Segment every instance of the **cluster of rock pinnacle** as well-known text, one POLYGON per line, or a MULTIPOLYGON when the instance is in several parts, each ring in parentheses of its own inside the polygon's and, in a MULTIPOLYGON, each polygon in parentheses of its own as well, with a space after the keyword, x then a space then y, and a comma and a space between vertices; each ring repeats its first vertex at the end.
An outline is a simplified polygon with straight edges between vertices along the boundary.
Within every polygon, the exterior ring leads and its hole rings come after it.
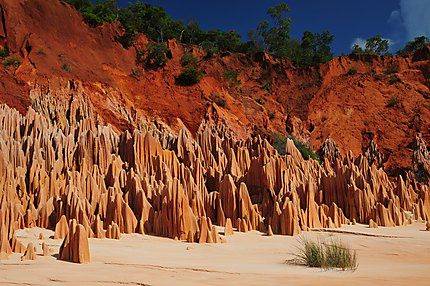
POLYGON ((60 259, 80 263, 90 261, 88 238, 104 238, 119 239, 121 234, 135 233, 156 235, 189 242, 210 243, 225 242, 224 235, 232 234, 234 228, 241 232, 253 230, 282 235, 295 235, 312 228, 336 228, 344 224, 356 222, 379 226, 398 226, 407 224, 414 220, 430 220, 430 186, 418 182, 411 176, 390 179, 385 172, 362 155, 356 158, 351 154, 341 157, 330 139, 326 143, 324 161, 304 160, 292 141, 287 140, 286 155, 281 156, 266 140, 256 137, 238 141, 225 125, 203 122, 194 138, 185 128, 174 134, 165 125, 155 122, 140 123, 132 132, 127 131, 120 133, 100 123, 90 104, 79 96, 73 96, 65 103, 60 103, 48 96, 41 96, 35 99, 25 116, 4 105, 0 106, 0 257, 6 257, 13 252, 26 252, 29 257, 34 256, 34 245, 25 248, 17 239, 16 230, 35 226, 56 231, 54 237, 64 239, 59 255, 60 259), (225 227, 225 233, 219 234, 214 225, 225 227))

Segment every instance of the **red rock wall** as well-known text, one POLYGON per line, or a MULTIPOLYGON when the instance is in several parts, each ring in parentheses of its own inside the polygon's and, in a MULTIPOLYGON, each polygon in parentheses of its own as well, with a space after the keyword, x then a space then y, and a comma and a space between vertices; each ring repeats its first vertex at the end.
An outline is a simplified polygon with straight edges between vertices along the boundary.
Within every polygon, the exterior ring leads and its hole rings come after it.
POLYGON ((274 234, 295 235, 309 228, 338 227, 353 220, 365 224, 372 220, 383 226, 407 225, 413 219, 430 220, 430 189, 410 176, 392 181, 383 170, 369 164, 365 156, 354 157, 350 154, 326 160, 321 165, 316 161, 303 159, 291 140, 287 142, 286 155, 282 156, 265 140, 258 137, 240 140, 224 125, 214 124, 211 120, 203 121, 194 139, 188 130, 182 128, 177 135, 161 122, 140 121, 133 132, 116 133, 110 125, 104 125, 93 110, 93 106, 72 87, 66 88, 71 96, 69 100, 57 101, 37 90, 33 90, 33 105, 25 116, 5 105, 0 106, 0 244, 2 252, 9 253, 16 229, 37 226, 55 230, 58 238, 67 237, 71 230, 67 225, 69 220, 75 219, 89 237, 119 238, 119 233, 145 233, 195 242, 222 242, 212 225, 225 226, 228 218, 237 230, 245 232, 251 230, 267 231, 269 225, 274 234))

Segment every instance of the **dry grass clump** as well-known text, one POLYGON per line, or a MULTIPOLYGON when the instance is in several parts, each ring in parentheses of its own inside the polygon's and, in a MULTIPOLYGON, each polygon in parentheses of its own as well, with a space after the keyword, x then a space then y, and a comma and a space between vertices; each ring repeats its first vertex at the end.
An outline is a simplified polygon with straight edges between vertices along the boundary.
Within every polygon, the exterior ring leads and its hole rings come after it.
POLYGON ((294 254, 295 258, 292 262, 296 264, 305 265, 309 267, 314 267, 328 269, 333 269, 335 268, 343 270, 355 270, 358 266, 356 251, 351 249, 339 239, 332 239, 328 242, 314 241, 303 237, 299 240, 300 244, 298 248, 298 252, 294 254))

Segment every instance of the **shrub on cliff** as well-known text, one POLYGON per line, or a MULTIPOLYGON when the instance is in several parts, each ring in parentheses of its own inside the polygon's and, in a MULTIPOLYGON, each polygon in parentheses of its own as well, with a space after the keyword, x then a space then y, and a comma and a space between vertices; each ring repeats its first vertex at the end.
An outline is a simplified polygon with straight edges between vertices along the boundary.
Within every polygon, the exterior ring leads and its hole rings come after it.
POLYGON ((201 78, 204 76, 204 72, 194 66, 190 66, 186 68, 181 72, 181 73, 176 79, 175 81, 177 85, 184 86, 191 86, 196 84, 200 82, 201 78))
POLYGON ((239 74, 238 72, 234 70, 228 69, 229 70, 225 70, 224 75, 225 78, 228 82, 230 86, 235 86, 240 85, 241 81, 238 78, 239 74))
POLYGON ((393 108, 399 105, 399 100, 397 96, 392 96, 387 103, 386 107, 387 106, 389 108, 393 108))
POLYGON ((407 43, 404 48, 398 51, 398 54, 401 55, 406 55, 410 53, 413 53, 424 48, 428 45, 430 44, 430 40, 428 37, 424 36, 419 36, 421 37, 417 37, 413 40, 407 43))
POLYGON ((8 46, 4 46, 4 47, 0 49, 0 58, 4 58, 8 57, 10 53, 9 50, 8 46))
POLYGON ((313 159, 319 161, 317 162, 321 162, 321 160, 316 152, 311 149, 308 145, 302 142, 293 136, 291 134, 288 138, 292 140, 294 142, 295 146, 299 151, 304 159, 306 160, 313 159))
POLYGON ((285 155, 286 153, 286 145, 287 139, 283 134, 279 133, 274 133, 272 134, 272 138, 273 144, 272 142, 273 147, 277 150, 280 155, 285 155))
POLYGON ((16 68, 19 67, 22 61, 20 57, 14 55, 6 57, 3 61, 3 65, 4 67, 8 67, 12 66, 16 68))
POLYGON ((197 66, 198 62, 198 59, 191 53, 186 53, 182 56, 181 60, 181 64, 183 67, 192 66, 197 66))
POLYGON ((138 62, 143 63, 145 67, 153 69, 157 69, 162 67, 165 66, 169 58, 171 58, 171 51, 170 51, 165 43, 151 43, 147 45, 147 50, 146 54, 142 52, 137 52, 138 62))
POLYGON ((357 69, 353 67, 352 67, 348 70, 347 74, 351 76, 357 74, 357 69))

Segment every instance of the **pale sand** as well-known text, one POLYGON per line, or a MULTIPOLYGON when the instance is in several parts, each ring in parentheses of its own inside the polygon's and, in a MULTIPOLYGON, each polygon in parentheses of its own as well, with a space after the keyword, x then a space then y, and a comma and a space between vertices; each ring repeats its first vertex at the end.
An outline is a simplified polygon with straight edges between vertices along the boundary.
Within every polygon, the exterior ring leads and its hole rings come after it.
POLYGON ((285 263, 292 255, 298 245, 297 237, 279 236, 267 237, 258 232, 240 233, 227 237, 228 243, 222 244, 191 244, 158 237, 135 235, 123 235, 120 241, 104 239, 90 239, 91 264, 81 265, 60 261, 54 257, 58 252, 61 240, 48 239, 54 232, 35 228, 18 231, 21 242, 33 241, 37 247, 37 252, 41 254, 41 241, 37 239, 40 232, 45 234, 45 241, 52 249, 53 256, 47 257, 38 256, 36 261, 20 262, 20 255, 14 253, 7 261, 0 261, 0 285, 192 285, 415 285, 430 285, 430 232, 422 231, 426 228, 421 222, 404 227, 370 229, 362 225, 346 226, 341 229, 343 231, 402 237, 398 238, 378 237, 350 234, 313 232, 305 232, 304 236, 323 239, 332 236, 341 239, 357 250, 359 266, 355 272, 347 271, 313 269, 285 263))

